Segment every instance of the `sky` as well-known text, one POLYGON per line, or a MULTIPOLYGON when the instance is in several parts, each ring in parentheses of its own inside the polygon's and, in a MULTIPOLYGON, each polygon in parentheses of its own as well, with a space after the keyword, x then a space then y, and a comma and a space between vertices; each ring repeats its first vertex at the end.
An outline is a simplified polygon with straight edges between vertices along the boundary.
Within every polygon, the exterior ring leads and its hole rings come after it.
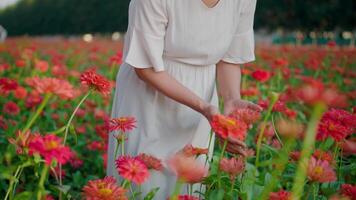
POLYGON ((19 0, 0 0, 0 8, 2 8, 14 3, 19 0))

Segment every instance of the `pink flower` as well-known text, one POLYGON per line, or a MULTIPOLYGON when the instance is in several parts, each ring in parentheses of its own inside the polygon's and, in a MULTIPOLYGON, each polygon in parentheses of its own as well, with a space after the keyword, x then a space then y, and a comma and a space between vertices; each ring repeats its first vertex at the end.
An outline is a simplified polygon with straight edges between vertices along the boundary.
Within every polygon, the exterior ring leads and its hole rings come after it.
POLYGON ((111 91, 111 83, 104 77, 96 73, 96 70, 92 68, 87 70, 83 73, 82 74, 81 73, 80 80, 83 86, 84 85, 94 89, 95 90, 104 95, 108 95, 111 91))
POLYGON ((139 185, 146 181, 147 180, 149 176, 149 172, 147 167, 142 160, 136 157, 125 156, 121 156, 115 161, 118 172, 122 177, 139 185))
POLYGON ((277 192, 271 192, 269 198, 269 200, 289 200, 291 199, 291 195, 290 192, 283 190, 281 190, 277 192))
POLYGON ((48 70, 49 66, 48 62, 43 60, 35 60, 35 68, 40 71, 42 72, 46 72, 48 70))
POLYGON ((312 157, 311 158, 309 162, 308 167, 307 173, 309 181, 323 183, 336 181, 336 175, 334 171, 328 162, 323 160, 317 160, 316 158, 312 157))
POLYGON ((157 158, 153 156, 143 153, 142 153, 137 156, 137 157, 142 160, 147 167, 149 169, 153 169, 159 171, 163 170, 163 166, 160 159, 157 158))
POLYGON ((47 165, 50 165, 53 160, 56 160, 58 163, 63 164, 67 163, 71 158, 72 157, 72 153, 69 147, 63 145, 62 143, 62 139, 53 134, 49 134, 44 136, 38 135, 36 136, 30 141, 29 146, 29 154, 32 155, 36 153, 40 154, 45 160, 47 165))
POLYGON ((189 144, 185 146, 182 151, 185 155, 190 156, 198 156, 202 154, 208 154, 208 151, 210 151, 206 148, 202 148, 194 147, 190 144, 189 144))
POLYGON ((110 121, 110 125, 109 130, 110 132, 115 131, 120 131, 125 132, 133 130, 136 127, 135 122, 136 124, 136 119, 133 117, 118 117, 120 118, 111 119, 110 121))
POLYGON ((168 160, 168 162, 169 166, 176 175, 180 181, 191 184, 201 182, 204 177, 207 176, 208 172, 208 168, 203 165, 203 164, 198 162, 194 157, 188 156, 182 153, 177 153, 168 160))
POLYGON ((116 182, 115 178, 111 177, 112 176, 108 176, 103 179, 93 180, 89 181, 86 186, 83 187, 83 195, 86 200, 126 200, 128 199, 125 194, 127 190, 123 188, 118 186, 116 182))
POLYGON ((245 167, 245 162, 240 158, 232 158, 230 159, 226 158, 222 158, 219 164, 219 169, 228 174, 229 174, 231 179, 233 180, 236 176, 244 171, 245 167))

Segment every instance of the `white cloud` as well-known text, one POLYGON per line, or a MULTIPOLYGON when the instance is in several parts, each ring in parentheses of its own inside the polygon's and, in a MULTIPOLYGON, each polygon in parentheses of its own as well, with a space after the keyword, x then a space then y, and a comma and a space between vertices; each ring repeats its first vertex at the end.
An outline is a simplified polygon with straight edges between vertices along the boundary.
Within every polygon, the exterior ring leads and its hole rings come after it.
POLYGON ((0 8, 2 8, 12 4, 18 1, 19 0, 0 0, 0 8))

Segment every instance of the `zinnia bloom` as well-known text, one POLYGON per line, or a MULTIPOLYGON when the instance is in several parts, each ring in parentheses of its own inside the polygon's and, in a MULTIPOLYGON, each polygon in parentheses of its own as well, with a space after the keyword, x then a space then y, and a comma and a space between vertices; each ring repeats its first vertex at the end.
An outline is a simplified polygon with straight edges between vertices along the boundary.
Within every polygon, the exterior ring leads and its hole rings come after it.
POLYGON ((116 163, 116 167, 118 171, 119 174, 126 179, 133 182, 137 184, 141 184, 147 180, 149 176, 149 172, 147 167, 142 160, 136 157, 125 156, 121 156, 115 161, 116 163))
POLYGON ((279 119, 276 124, 276 128, 281 135, 288 138, 298 138, 302 133, 304 129, 302 124, 298 123, 297 121, 293 121, 289 120, 279 119))
POLYGON ((29 154, 32 155, 36 153, 40 154, 45 160, 47 165, 51 164, 52 160, 56 160, 59 163, 63 165, 64 164, 71 159, 72 153, 69 147, 63 145, 62 143, 62 139, 53 134, 49 134, 44 136, 38 135, 31 140, 28 146, 29 146, 29 154))
POLYGON ((14 90, 18 87, 18 83, 14 80, 6 78, 0 78, 0 92, 1 90, 7 92, 5 91, 10 91, 14 90))
POLYGON ((170 158, 168 162, 169 166, 176 175, 180 181, 191 184, 197 183, 202 181, 202 180, 208 173, 208 168, 203 164, 198 162, 194 157, 188 156, 182 153, 178 153, 176 154, 170 158))
POLYGON ((190 156, 198 156, 202 154, 208 154, 208 151, 210 151, 206 148, 202 148, 194 147, 190 144, 189 144, 185 146, 182 151, 185 155, 190 156))
POLYGON ((61 98, 64 99, 71 99, 75 97, 75 91, 73 87, 68 81, 60 79, 46 77, 42 78, 36 77, 32 77, 34 78, 27 78, 26 81, 27 84, 32 87, 40 94, 46 94, 50 93, 56 95, 61 98))
POLYGON ((134 117, 118 117, 120 118, 115 118, 110 120, 110 125, 109 130, 110 132, 115 131, 120 131, 125 132, 133 130, 135 127, 136 129, 136 124, 135 126, 136 121, 134 117))
POLYGON ((333 160, 333 156, 330 152, 326 152, 318 149, 314 151, 313 156, 317 159, 326 161, 331 165, 335 163, 334 158, 333 160))
POLYGON ((234 158, 234 157, 230 159, 226 158, 221 159, 220 163, 219 164, 219 169, 226 173, 230 175, 231 180, 233 180, 236 176, 244 171, 245 167, 245 162, 240 158, 234 158))
POLYGON ((10 138, 8 139, 9 143, 13 144, 16 148, 16 152, 19 154, 21 154, 25 153, 26 148, 27 149, 32 138, 40 135, 37 133, 33 134, 32 135, 30 131, 23 132, 21 131, 17 131, 16 136, 15 138, 10 138))
POLYGON ((309 162, 308 167, 307 173, 309 181, 323 183, 336 181, 336 175, 334 171, 327 161, 317 159, 313 157, 312 156, 309 162))
POLYGON ((270 72, 262 70, 257 70, 255 71, 251 74, 254 79, 261 82, 265 82, 269 80, 271 76, 270 72))
POLYGON ((83 196, 84 196, 86 200, 126 200, 128 199, 125 194, 127 190, 123 188, 118 186, 114 177, 108 176, 103 179, 94 180, 90 180, 83 188, 83 196))
POLYGON ((14 116, 19 114, 20 110, 19 106, 15 103, 11 101, 10 101, 6 103, 5 103, 3 107, 3 112, 8 114, 10 115, 14 115, 14 116))
POLYGON ((147 167, 149 169, 153 169, 159 171, 161 171, 163 168, 163 164, 162 166, 161 160, 153 156, 145 154, 146 153, 142 153, 137 156, 137 157, 142 160, 147 167))
POLYGON ((219 114, 214 116, 210 124, 214 132, 224 139, 228 138, 229 137, 236 139, 243 140, 245 139, 247 130, 247 126, 245 122, 237 120, 237 119, 229 117, 224 116, 224 115, 219 114))
POLYGON ((341 193, 345 196, 349 197, 352 200, 356 200, 356 185, 347 184, 343 184, 342 186, 341 184, 341 193))
POLYGON ((350 113, 344 110, 338 109, 331 109, 323 115, 318 127, 317 138, 319 140, 324 140, 329 137, 330 137, 337 141, 341 141, 354 132, 356 125, 356 115, 350 113))
POLYGON ((117 64, 121 64, 122 62, 122 55, 123 57, 122 51, 117 51, 117 52, 114 56, 110 57, 109 63, 111 64, 109 65, 117 64))
POLYGON ((269 198, 269 200, 290 200, 291 198, 291 193, 287 191, 283 190, 281 190, 277 192, 271 192, 269 198))
POLYGON ((104 95, 108 95, 111 91, 111 83, 104 77, 98 74, 97 74, 95 69, 89 69, 80 75, 80 80, 82 84, 94 89, 95 90, 104 95))

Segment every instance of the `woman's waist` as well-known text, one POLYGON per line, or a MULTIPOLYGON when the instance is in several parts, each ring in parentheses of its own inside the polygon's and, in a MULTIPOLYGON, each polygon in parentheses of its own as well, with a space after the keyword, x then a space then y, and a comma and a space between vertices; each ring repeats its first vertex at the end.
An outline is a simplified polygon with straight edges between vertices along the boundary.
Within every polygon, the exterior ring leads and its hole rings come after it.
POLYGON ((209 63, 204 61, 206 60, 197 58, 178 57, 174 57, 167 55, 163 54, 162 58, 165 65, 165 67, 187 67, 206 68, 212 68, 216 66, 216 64, 214 63, 209 63))

